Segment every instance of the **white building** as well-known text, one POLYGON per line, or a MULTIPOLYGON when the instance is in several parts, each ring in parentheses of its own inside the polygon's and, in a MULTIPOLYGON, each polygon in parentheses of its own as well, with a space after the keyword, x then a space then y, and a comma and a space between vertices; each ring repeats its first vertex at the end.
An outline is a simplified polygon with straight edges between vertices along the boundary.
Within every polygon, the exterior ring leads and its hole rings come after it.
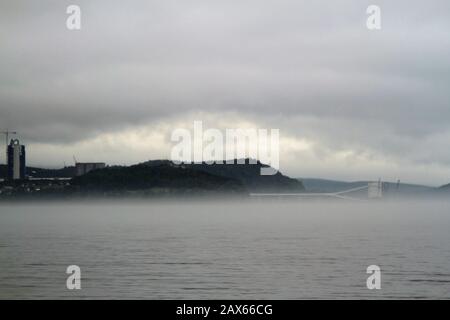
POLYGON ((93 170, 100 169, 102 169, 106 167, 105 163, 76 163, 76 176, 80 176, 85 174, 93 170))

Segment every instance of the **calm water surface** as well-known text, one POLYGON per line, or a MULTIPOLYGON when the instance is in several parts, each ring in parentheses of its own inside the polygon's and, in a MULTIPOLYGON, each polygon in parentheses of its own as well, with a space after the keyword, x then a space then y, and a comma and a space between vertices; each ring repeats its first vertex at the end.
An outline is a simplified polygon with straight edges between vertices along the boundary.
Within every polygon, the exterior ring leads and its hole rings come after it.
POLYGON ((343 202, 322 203, 318 202, 224 202, 172 204, 165 203, 61 204, 0 204, 0 299, 94 298, 179 299, 217 299, 396 298, 450 298, 450 202, 347 203, 343 202), (70 291, 66 289, 66 268, 70 265, 79 265, 82 273, 82 290, 70 291), (382 268, 382 290, 368 290, 366 286, 366 267, 373 264, 382 268))

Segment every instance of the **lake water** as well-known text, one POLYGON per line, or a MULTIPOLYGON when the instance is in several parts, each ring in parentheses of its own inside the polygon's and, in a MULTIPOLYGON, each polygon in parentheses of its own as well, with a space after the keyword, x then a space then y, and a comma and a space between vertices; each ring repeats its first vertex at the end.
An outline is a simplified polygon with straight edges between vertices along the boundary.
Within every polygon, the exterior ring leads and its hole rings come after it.
POLYGON ((450 202, 441 201, 401 202, 310 202, 304 201, 281 201, 265 202, 232 201, 197 203, 150 203, 18 204, 0 204, 0 299, 94 298, 157 299, 281 299, 420 298, 450 298, 450 202), (81 290, 67 290, 66 285, 66 267, 77 264, 81 269, 81 290), (366 286, 366 267, 377 264, 381 269, 381 290, 368 290, 366 286))

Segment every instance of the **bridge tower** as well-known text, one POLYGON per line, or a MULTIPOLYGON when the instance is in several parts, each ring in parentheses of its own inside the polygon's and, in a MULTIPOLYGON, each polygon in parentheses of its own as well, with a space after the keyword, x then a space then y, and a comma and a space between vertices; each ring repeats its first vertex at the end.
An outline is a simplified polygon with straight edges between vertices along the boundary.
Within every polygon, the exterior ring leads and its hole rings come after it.
POLYGON ((379 199, 383 197, 383 184, 380 179, 378 182, 369 182, 368 185, 368 198, 371 199, 379 199))

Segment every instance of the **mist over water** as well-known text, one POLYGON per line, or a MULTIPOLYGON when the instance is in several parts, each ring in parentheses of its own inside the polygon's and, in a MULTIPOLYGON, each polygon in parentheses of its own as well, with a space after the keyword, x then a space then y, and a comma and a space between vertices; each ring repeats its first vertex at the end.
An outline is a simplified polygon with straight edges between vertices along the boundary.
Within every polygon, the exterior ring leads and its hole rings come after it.
POLYGON ((228 201, 201 202, 143 202, 4 204, 0 204, 0 299, 94 298, 179 299, 256 299, 419 298, 450 298, 450 200, 422 201, 356 202, 346 201, 228 201), (382 273, 381 290, 368 290, 366 286, 366 268, 370 265, 379 265, 382 273), (66 267, 77 264, 81 269, 81 290, 70 291, 66 287, 66 267))

